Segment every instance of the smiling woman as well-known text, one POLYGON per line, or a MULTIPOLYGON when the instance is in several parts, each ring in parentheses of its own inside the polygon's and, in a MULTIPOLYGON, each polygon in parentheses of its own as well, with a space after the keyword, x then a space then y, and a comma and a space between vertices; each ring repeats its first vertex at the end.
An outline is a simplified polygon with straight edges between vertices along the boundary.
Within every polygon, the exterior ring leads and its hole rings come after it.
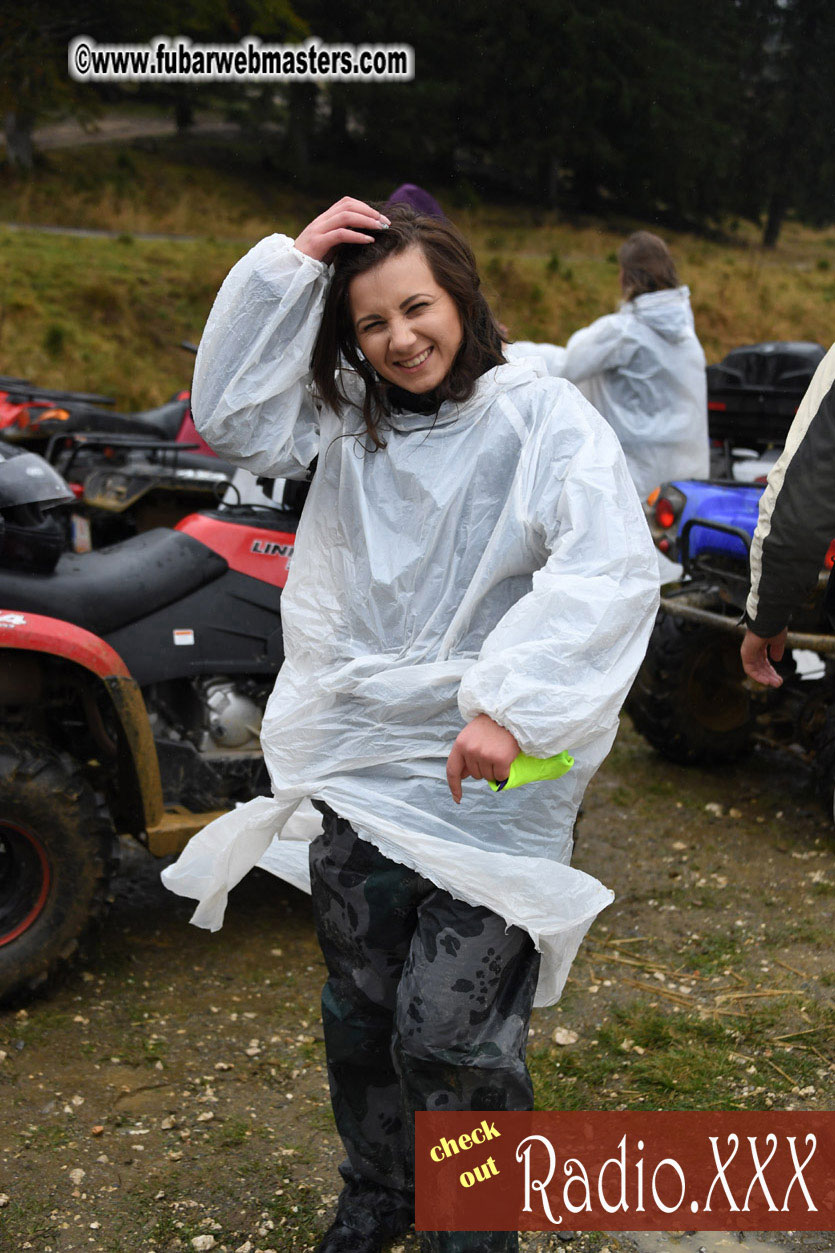
MULTIPOLYGON (((366 429, 376 447, 383 446, 380 430, 392 408, 386 382, 427 398, 426 411, 446 400, 465 401, 472 396, 478 378, 491 368, 504 363, 501 332, 482 292, 473 254, 465 239, 447 222, 418 214, 406 204, 389 205, 384 225, 372 229, 367 248, 345 243, 332 251, 333 273, 311 362, 314 380, 323 401, 338 412, 352 400, 345 392, 338 365, 345 361, 366 385, 362 408, 366 429)), ((314 224, 298 238, 295 246, 315 257, 321 251, 321 240, 305 238, 314 224)))
MULTIPOLYGON (((611 895, 600 883, 569 866, 573 825, 583 790, 612 744, 621 704, 643 655, 658 599, 655 553, 616 438, 569 382, 540 376, 535 364, 503 361, 500 332, 482 294, 471 249, 454 227, 396 205, 389 215, 348 197, 315 219, 295 240, 272 235, 237 263, 217 298, 197 356, 193 396, 194 421, 208 442, 231 461, 265 475, 302 477, 317 459, 282 603, 285 660, 263 720, 261 737, 274 791, 207 826, 164 877, 169 888, 201 900, 194 922, 219 927, 227 891, 255 862, 311 889, 317 930, 328 969, 322 1011, 334 1116, 347 1153, 337 1214, 317 1253, 373 1253, 412 1222, 414 1111, 529 1109, 533 1100, 525 1053, 531 1005, 557 1000, 582 935, 611 895), (486 782, 506 780, 519 751, 540 759, 570 751, 575 763, 567 775, 493 793, 486 782), (302 798, 312 798, 325 823, 308 847, 290 819, 302 798)), ((426 1232, 421 1239, 426 1253, 510 1253, 519 1246, 515 1232, 426 1232)))
POLYGON ((350 304, 358 344, 369 363, 384 379, 420 394, 437 387, 449 373, 462 342, 461 318, 452 297, 436 282, 422 250, 416 245, 355 277, 350 286, 350 304))

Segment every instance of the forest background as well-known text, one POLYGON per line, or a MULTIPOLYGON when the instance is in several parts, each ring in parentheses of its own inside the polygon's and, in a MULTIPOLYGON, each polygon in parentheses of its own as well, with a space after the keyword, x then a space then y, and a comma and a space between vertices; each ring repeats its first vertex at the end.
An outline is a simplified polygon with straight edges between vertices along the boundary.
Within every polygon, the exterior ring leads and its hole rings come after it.
POLYGON ((0 184, 0 219, 7 223, 111 229, 119 238, 92 247, 0 231, 6 281, 0 294, 0 365, 56 385, 116 390, 122 405, 158 403, 171 389, 176 340, 198 337, 214 290, 246 244, 276 228, 292 234, 315 212, 344 192, 382 198, 403 180, 425 184, 473 239, 491 298, 514 335, 563 342, 570 332, 613 306, 617 296, 615 252, 624 233, 642 224, 665 234, 693 291, 697 328, 712 361, 740 342, 778 338, 830 340, 835 206, 835 30, 825 0, 524 0, 495 7, 479 1, 368 4, 355 0, 124 0, 108 10, 87 0, 33 0, 0 18, 0 104, 6 142, 0 184), (67 44, 80 33, 105 42, 142 42, 178 33, 202 42, 234 43, 251 34, 266 42, 409 43, 416 53, 412 82, 77 84, 67 75, 67 44), (125 114, 172 119, 173 137, 51 151, 39 149, 40 127, 75 118, 93 135, 108 117, 125 114), (141 240, 141 232, 194 236, 177 244, 141 240))

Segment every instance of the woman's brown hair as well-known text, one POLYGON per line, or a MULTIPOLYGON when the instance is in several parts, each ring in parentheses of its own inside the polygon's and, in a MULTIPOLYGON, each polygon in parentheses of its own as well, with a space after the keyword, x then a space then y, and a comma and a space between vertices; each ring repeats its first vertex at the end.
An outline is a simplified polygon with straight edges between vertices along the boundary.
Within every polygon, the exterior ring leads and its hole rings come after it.
POLYGON ((313 379, 317 393, 323 402, 339 414, 349 399, 341 388, 337 371, 345 362, 363 381, 365 389, 362 410, 365 429, 376 449, 386 445, 379 428, 389 414, 388 395, 389 384, 382 380, 359 351, 350 311, 349 288, 352 279, 411 247, 420 246, 436 282, 451 296, 460 315, 463 339, 449 373, 433 394, 439 406, 445 399, 460 402, 470 399, 479 376, 491 367, 504 363, 501 332, 481 289, 474 254, 465 239, 451 223, 416 213, 410 206, 398 203, 387 205, 383 210, 392 224, 385 230, 366 232, 375 236, 372 244, 342 244, 334 251, 333 274, 311 360, 313 379))
POLYGON ((627 301, 646 293, 678 287, 679 283, 674 262, 668 248, 661 238, 647 231, 638 231, 629 236, 618 251, 618 260, 621 266, 623 295, 627 301))

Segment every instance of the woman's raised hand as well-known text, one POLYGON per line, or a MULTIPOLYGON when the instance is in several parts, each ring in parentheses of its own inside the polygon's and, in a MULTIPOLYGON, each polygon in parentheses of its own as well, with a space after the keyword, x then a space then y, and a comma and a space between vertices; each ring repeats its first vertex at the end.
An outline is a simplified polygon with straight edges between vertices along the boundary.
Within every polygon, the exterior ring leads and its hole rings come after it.
POLYGON ((311 222, 300 234, 295 241, 296 249, 315 259, 328 263, 335 247, 345 242, 359 244, 373 242, 373 235, 363 234, 363 230, 378 230, 389 225, 389 220, 362 201, 349 197, 343 197, 311 222))

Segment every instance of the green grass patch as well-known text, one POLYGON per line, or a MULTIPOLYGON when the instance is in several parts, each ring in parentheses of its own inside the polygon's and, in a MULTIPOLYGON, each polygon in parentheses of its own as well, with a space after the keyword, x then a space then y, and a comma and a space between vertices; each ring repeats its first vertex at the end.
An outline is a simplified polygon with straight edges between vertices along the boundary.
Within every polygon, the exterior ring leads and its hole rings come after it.
POLYGON ((613 804, 624 808, 632 806, 635 803, 636 795, 633 789, 623 785, 619 785, 612 790, 610 795, 610 799, 613 804))
POLYGON ((0 1248, 22 1248, 24 1240, 31 1242, 36 1240, 41 1242, 33 1247, 43 1248, 48 1237, 53 1237, 58 1229, 58 1222, 49 1216, 54 1208, 54 1199, 50 1196, 29 1197, 24 1203, 13 1198, 0 1215, 0 1248), (16 1237, 17 1243, 11 1243, 16 1237), (10 1243, 3 1244, 4 1239, 10 1243))
POLYGON ((124 145, 116 143, 56 151, 28 178, 4 167, 0 196, 0 216, 3 220, 116 231, 126 237, 141 233, 161 233, 199 236, 224 235, 245 239, 267 233, 283 220, 294 232, 305 222, 311 200, 298 195, 287 178, 260 165, 255 147, 242 142, 218 144, 173 139, 124 145))
POLYGON ((181 1223, 178 1227, 178 1221, 173 1214, 163 1214, 154 1223, 148 1232, 147 1237, 150 1242, 158 1244, 165 1248, 179 1237, 181 1241, 186 1234, 181 1223))
POLYGON ((128 409, 164 403, 176 391, 190 383, 194 359, 177 347, 182 339, 197 339, 222 278, 243 250, 241 246, 201 243, 136 241, 128 251, 118 240, 7 233, 0 230, 0 262, 6 279, 0 299, 0 372, 31 378, 42 385, 94 391, 115 396, 119 406, 128 409))
POLYGON ((262 1237, 266 1246, 273 1245, 278 1248, 299 1249, 314 1245, 332 1220, 334 1206, 322 1206, 320 1186, 315 1184, 309 1186, 300 1184, 290 1187, 284 1182, 282 1195, 273 1195, 264 1206, 275 1226, 269 1237, 262 1237), (324 1216, 317 1212, 325 1209, 324 1216))
POLYGON ((734 1072, 728 1061, 735 1041, 723 1023, 689 1014, 675 1014, 648 1008, 643 1000, 636 1000, 615 1011, 594 1037, 567 1048, 552 1045, 530 1050, 528 1057, 539 1109, 614 1109, 625 1107, 668 1109, 720 1109, 735 1098, 734 1072))
POLYGON ((28 1010, 25 1018, 19 1019, 13 1014, 8 1015, 0 1030, 0 1043, 14 1048, 13 1040, 17 1039, 24 1040, 28 1046, 46 1041, 55 1033, 60 1033, 71 1030, 74 1016, 72 1012, 57 1007, 48 1003, 37 1003, 28 1010))
POLYGON ((794 944, 806 945, 817 950, 831 951, 832 939, 831 927, 825 922, 819 922, 807 917, 791 918, 772 923, 768 929, 767 936, 769 944, 773 949, 794 944))
MULTIPOLYGON (((549 1043, 529 1048, 528 1057, 538 1108, 564 1110, 636 1108, 676 1110, 694 1109, 814 1107, 828 1087, 835 1027, 835 1008, 825 1001, 787 996, 735 1003, 733 1015, 708 1017, 664 1007, 652 1009, 644 998, 635 999, 615 1010, 593 1036, 566 1047, 549 1043), (742 1017, 738 1013, 740 1006, 747 1006, 742 1017), (794 1013, 802 1005, 802 1018, 794 1013)), ((706 958, 718 965, 727 959, 724 951, 709 945, 706 958)))
POLYGON ((76 1125, 68 1120, 66 1115, 60 1115, 67 1121, 50 1125, 33 1125, 23 1132, 19 1133, 24 1146, 35 1151, 58 1151, 66 1147, 79 1134, 76 1125))
POLYGON ((222 1124, 213 1126, 209 1137, 214 1145, 225 1148, 238 1147, 244 1144, 247 1140, 252 1138, 253 1130, 252 1124, 249 1120, 241 1118, 228 1118, 222 1124))
POLYGON ((687 959, 688 967, 705 974, 719 974, 735 965, 739 955, 739 947, 738 938, 729 933, 707 933, 694 940, 687 950, 687 959))

